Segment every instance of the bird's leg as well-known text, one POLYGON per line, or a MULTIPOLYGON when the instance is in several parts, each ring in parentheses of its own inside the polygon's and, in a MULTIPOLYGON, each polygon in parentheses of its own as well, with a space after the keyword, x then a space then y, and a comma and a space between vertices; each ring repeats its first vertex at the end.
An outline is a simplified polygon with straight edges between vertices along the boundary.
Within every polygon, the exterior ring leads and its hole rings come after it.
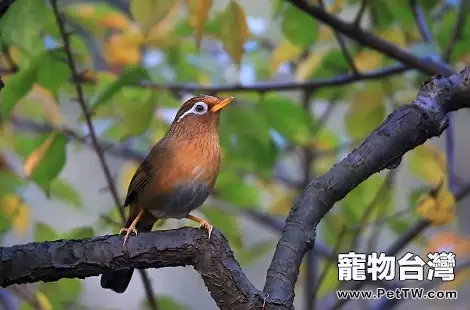
POLYGON ((205 228, 208 232, 208 239, 210 239, 213 228, 214 227, 205 220, 197 217, 196 217, 192 215, 188 215, 187 217, 186 215, 186 219, 188 219, 199 223, 201 228, 202 227, 205 228))
POLYGON ((122 232, 126 232, 126 234, 124 238, 123 245, 124 246, 131 232, 135 233, 135 235, 137 235, 137 231, 135 227, 140 219, 144 213, 144 211, 145 210, 141 209, 138 214, 135 218, 131 224, 128 228, 122 228, 120 231, 120 235, 122 232))

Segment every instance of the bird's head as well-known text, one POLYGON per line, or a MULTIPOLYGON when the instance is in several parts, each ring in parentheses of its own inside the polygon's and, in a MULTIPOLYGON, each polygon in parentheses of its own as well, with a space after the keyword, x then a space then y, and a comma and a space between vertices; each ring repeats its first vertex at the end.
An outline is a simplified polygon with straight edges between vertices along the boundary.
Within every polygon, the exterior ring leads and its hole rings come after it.
POLYGON ((170 133, 177 133, 206 132, 216 132, 219 121, 220 111, 230 103, 233 99, 233 97, 228 97, 221 99, 213 96, 201 95, 200 96, 194 97, 186 101, 179 109, 170 127, 170 133))

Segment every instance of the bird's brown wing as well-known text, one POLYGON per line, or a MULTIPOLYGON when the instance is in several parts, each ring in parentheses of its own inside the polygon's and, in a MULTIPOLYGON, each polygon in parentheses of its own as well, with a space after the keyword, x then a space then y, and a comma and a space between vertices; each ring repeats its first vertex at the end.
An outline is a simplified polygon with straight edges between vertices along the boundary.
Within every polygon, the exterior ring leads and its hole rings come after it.
POLYGON ((127 195, 123 206, 127 206, 135 200, 136 194, 144 188, 147 184, 150 178, 152 171, 152 166, 150 162, 147 157, 139 166, 136 171, 129 185, 127 195))

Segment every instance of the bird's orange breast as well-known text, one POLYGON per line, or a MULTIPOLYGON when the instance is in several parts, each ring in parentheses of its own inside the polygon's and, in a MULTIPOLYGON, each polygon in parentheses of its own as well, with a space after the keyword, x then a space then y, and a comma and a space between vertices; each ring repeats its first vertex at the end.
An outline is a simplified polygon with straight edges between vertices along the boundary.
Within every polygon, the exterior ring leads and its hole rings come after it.
POLYGON ((159 161, 157 170, 151 186, 159 192, 167 194, 177 187, 189 183, 203 183, 212 188, 216 180, 219 171, 220 163, 220 149, 217 136, 208 134, 207 136, 200 138, 175 141, 178 143, 170 142, 164 156, 159 161))

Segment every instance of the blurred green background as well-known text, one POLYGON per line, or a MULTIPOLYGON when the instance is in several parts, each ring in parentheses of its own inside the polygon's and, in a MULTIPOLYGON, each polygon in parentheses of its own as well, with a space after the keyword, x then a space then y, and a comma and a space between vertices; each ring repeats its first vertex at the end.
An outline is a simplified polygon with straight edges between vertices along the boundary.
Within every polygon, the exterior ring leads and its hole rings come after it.
MULTIPOLYGON (((151 146, 164 135, 178 107, 188 98, 201 93, 236 97, 234 103, 222 113, 219 134, 223 150, 222 168, 213 194, 198 213, 223 232, 248 276, 258 288, 262 288, 266 271, 286 216, 294 200, 308 180, 324 173, 356 146, 396 108, 413 100, 427 75, 406 66, 400 67, 396 60, 345 37, 285 1, 193 0, 67 1, 58 1, 69 32, 74 62, 80 71, 87 104, 122 201, 134 171, 151 146)), ((1 44, 0 71, 6 86, 0 93, 1 134, 0 139, 0 237, 3 246, 64 238, 79 238, 119 232, 120 219, 90 138, 77 97, 56 20, 48 0, 17 0, 0 19, 1 44)), ((448 185, 459 187, 469 183, 470 168, 466 154, 470 153, 468 111, 460 111, 453 116, 453 152, 446 152, 444 138, 435 139, 408 153, 398 169, 374 175, 354 190, 333 209, 319 226, 315 255, 306 255, 297 286, 295 306, 300 309, 327 309, 336 298, 333 291, 338 287, 336 263, 328 254, 357 250, 364 252, 383 251, 424 217, 435 223, 399 252, 413 251, 424 256, 430 251, 452 249, 462 263, 470 253, 467 200, 455 202, 448 185), (448 179, 448 156, 455 172, 448 179), (428 195, 431 189, 437 189, 435 198, 428 195)), ((462 23, 460 35, 454 38, 456 21, 467 14, 458 1, 367 1, 361 25, 371 33, 424 59, 436 59, 459 71, 470 59, 470 22, 462 23), (423 16, 428 33, 418 26, 415 16, 423 16)), ((13 309, 150 309, 140 276, 136 274, 124 295, 101 289, 98 277, 8 287, 0 295, 13 301, 13 309)), ((217 309, 199 276, 191 267, 148 270, 159 309, 217 309)), ((323 2, 327 12, 353 22, 362 4, 359 0, 332 0, 323 2)), ((464 297, 456 301, 402 301, 396 309, 437 309, 462 307, 469 301, 464 297)), ((454 283, 439 285, 434 288, 467 290, 468 273, 463 268, 454 283)), ((169 219, 159 229, 175 228, 194 223, 169 219)), ((344 309, 366 309, 365 302, 350 302, 344 309)), ((428 284, 410 283, 408 287, 428 284)), ((369 287, 381 286, 370 282, 369 287)))

